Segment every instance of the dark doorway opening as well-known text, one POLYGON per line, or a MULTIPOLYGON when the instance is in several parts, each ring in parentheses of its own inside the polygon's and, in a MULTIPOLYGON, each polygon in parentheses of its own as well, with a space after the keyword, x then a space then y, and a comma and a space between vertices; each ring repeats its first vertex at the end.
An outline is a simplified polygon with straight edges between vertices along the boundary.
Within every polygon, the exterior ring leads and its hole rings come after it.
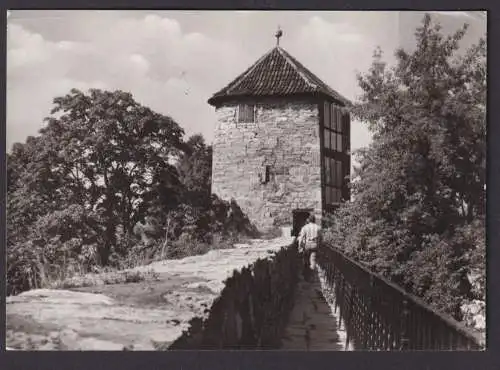
POLYGON ((302 228, 306 223, 309 216, 313 211, 313 209, 297 209, 292 211, 292 215, 293 219, 292 224, 292 236, 297 237, 298 237, 299 233, 302 228))

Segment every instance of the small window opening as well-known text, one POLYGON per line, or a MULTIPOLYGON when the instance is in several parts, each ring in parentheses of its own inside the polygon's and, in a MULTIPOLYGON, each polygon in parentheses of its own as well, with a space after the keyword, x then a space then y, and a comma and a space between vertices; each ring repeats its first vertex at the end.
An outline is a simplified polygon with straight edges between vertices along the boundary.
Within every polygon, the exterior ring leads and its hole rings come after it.
POLYGON ((254 123, 255 121, 255 105, 247 104, 239 104, 238 109, 238 123, 254 123))
POLYGON ((271 166, 267 165, 262 169, 263 171, 259 173, 260 182, 263 184, 268 183, 270 180, 270 167, 271 166))
POLYGON ((264 182, 267 183, 270 181, 270 166, 268 165, 266 166, 265 167, 265 171, 264 182))

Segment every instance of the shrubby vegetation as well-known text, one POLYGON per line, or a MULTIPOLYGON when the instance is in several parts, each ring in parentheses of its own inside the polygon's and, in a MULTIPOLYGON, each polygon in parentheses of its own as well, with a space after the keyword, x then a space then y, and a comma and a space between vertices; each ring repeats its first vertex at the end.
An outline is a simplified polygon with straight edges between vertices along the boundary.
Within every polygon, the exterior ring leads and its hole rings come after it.
POLYGON ((45 126, 37 137, 29 137, 25 144, 16 143, 7 159, 8 170, 7 219, 7 294, 14 294, 36 287, 53 285, 57 281, 73 276, 104 269, 129 267, 160 258, 176 258, 205 252, 210 249, 229 246, 241 236, 255 236, 255 230, 236 203, 221 200, 211 194, 211 147, 207 145, 201 135, 195 135, 184 141, 182 128, 169 117, 156 113, 136 102, 131 94, 120 91, 111 92, 93 89, 86 93, 76 90, 54 100, 54 108, 45 126))
POLYGON ((327 237, 331 243, 343 249, 348 254, 413 293, 423 298, 436 308, 452 315, 459 320, 463 319, 462 306, 474 300, 485 301, 485 208, 486 186, 486 45, 483 39, 460 56, 458 50, 460 41, 466 32, 466 26, 449 36, 442 35, 439 27, 427 15, 416 32, 417 45, 414 51, 397 50, 397 64, 390 68, 383 62, 381 50, 377 50, 370 71, 358 77, 363 92, 361 100, 353 107, 355 118, 368 123, 373 136, 373 142, 369 147, 358 152, 360 166, 356 169, 352 186, 353 200, 342 206, 337 212, 334 225, 327 230, 327 237))

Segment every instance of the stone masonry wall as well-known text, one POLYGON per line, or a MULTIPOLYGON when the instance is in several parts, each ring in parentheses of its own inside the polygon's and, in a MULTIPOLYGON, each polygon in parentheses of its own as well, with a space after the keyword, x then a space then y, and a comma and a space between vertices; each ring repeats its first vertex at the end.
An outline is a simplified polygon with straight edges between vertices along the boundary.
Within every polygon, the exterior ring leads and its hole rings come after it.
POLYGON ((242 349, 279 349, 289 314, 293 308, 295 291, 298 279, 299 262, 297 247, 295 243, 289 246, 284 247, 273 255, 267 258, 260 259, 251 265, 237 271, 225 282, 225 286, 219 297, 212 305, 206 319, 199 317, 191 320, 189 329, 167 348, 171 350, 185 349, 189 350, 242 349))
POLYGON ((256 122, 248 124, 237 123, 237 112, 238 102, 228 103, 216 109, 218 119, 213 146, 212 192, 224 199, 234 198, 253 223, 262 231, 275 226, 288 226, 292 224, 292 209, 313 209, 319 220, 321 216, 321 182, 320 159, 319 116, 317 103, 305 100, 278 100, 255 101, 256 107, 256 122), (270 182, 262 184, 258 175, 264 176, 266 166, 270 166, 270 182))

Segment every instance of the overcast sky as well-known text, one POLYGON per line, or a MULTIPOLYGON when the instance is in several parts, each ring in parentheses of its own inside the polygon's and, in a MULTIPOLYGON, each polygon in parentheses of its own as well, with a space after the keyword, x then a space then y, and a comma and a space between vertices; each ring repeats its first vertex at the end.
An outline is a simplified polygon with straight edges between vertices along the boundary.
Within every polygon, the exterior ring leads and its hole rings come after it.
MULTIPOLYGON (((36 135, 43 124, 43 118, 49 115, 53 98, 68 93, 71 88, 86 89, 90 88, 119 89, 131 92, 137 100, 156 111, 173 117, 184 129, 187 135, 202 133, 208 142, 212 142, 215 123, 214 109, 206 101, 212 94, 224 86, 275 45, 274 34, 279 24, 284 32, 280 45, 331 86, 346 97, 354 100, 359 93, 356 78, 356 71, 366 71, 370 66, 373 50, 379 45, 385 53, 385 59, 391 63, 394 50, 399 46, 409 49, 414 46, 413 32, 423 17, 423 12, 369 12, 223 11, 52 11, 15 11, 8 12, 7 53, 7 146, 9 150, 14 142, 24 142, 28 135, 36 135)), ((477 12, 434 12, 433 16, 441 22, 445 32, 451 32, 466 22, 471 25, 462 47, 467 47, 486 34, 486 19, 477 12)), ((366 146, 370 141, 370 136, 363 124, 354 121, 352 131, 352 149, 366 146)))

